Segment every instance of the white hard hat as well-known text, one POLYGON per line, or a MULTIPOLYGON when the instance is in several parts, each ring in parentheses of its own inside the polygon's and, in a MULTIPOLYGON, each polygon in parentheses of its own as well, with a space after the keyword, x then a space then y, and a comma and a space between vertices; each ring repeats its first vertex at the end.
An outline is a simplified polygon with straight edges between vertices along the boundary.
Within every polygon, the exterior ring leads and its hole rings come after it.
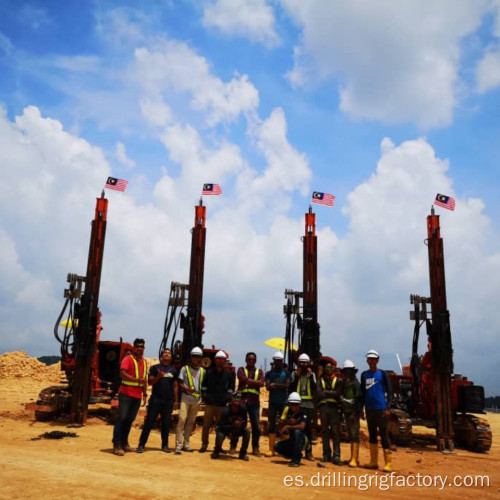
POLYGON ((301 396, 296 392, 292 392, 288 397, 288 403, 301 403, 301 396))
POLYGON ((220 358, 224 359, 227 359, 227 356, 225 352, 221 350, 220 350, 216 353, 215 358, 216 359, 220 358))
POLYGON ((190 355, 201 356, 203 355, 203 353, 200 347, 194 347, 191 351, 190 355))
POLYGON ((281 351, 277 351, 273 356, 273 358, 271 359, 278 360, 284 360, 284 355, 281 351))
POLYGON ((309 357, 306 353, 303 353, 299 356, 298 361, 301 362, 310 362, 310 358, 309 357))
POLYGON ((342 369, 347 369, 351 368, 354 369, 355 367, 354 363, 351 360, 347 359, 346 359, 343 364, 342 369))
POLYGON ((374 358, 378 359, 380 357, 378 352, 372 349, 373 350, 368 351, 367 355, 366 353, 366 358, 374 358))

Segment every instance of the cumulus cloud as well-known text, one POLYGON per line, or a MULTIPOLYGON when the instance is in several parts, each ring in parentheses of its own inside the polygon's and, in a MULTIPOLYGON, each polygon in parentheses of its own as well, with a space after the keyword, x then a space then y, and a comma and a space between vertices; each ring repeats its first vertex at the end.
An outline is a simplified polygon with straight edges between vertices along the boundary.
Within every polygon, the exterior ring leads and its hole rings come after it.
POLYGON ((120 163, 129 168, 131 168, 135 166, 135 161, 131 159, 127 156, 126 149, 125 145, 121 142, 116 143, 116 148, 115 153, 116 157, 120 163))
POLYGON ((267 4, 266 0, 216 0, 206 3, 204 10, 203 23, 206 27, 219 29, 223 34, 231 36, 236 35, 249 38, 253 42, 261 43, 269 47, 275 47, 281 43, 280 36, 276 33, 274 25, 275 23, 273 9, 267 4))
POLYGON ((475 2, 442 0, 430 3, 395 2, 389 1, 356 3, 335 1, 326 4, 320 0, 282 0, 281 4, 302 29, 302 40, 295 52, 295 65, 287 75, 293 84, 311 84, 316 79, 330 80, 334 77, 338 85, 341 110, 355 119, 379 120, 388 123, 415 122, 424 128, 445 126, 451 122, 457 99, 460 44, 463 37, 475 31, 488 7, 488 3, 484 1, 475 2))
POLYGON ((259 102, 258 92, 246 75, 235 74, 231 81, 225 82, 212 75, 209 65, 205 58, 197 54, 184 43, 175 41, 162 41, 156 49, 140 48, 135 51, 136 69, 138 80, 147 94, 158 96, 169 90, 181 93, 187 92, 191 97, 191 105, 196 110, 206 112, 208 125, 214 125, 220 122, 234 122, 241 113, 253 113, 257 107, 259 102))
POLYGON ((491 51, 486 54, 479 63, 476 74, 477 82, 477 90, 479 93, 483 93, 500 86, 500 51, 491 51))

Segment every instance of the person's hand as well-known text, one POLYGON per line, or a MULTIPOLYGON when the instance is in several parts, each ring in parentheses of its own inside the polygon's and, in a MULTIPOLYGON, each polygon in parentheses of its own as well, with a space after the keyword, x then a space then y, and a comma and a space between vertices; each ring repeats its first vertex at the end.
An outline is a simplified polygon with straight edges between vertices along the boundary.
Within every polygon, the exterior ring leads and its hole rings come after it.
POLYGON ((239 429, 240 428, 241 428, 243 423, 241 419, 236 419, 234 422, 234 426, 239 429))
POLYGON ((179 402, 178 401, 174 402, 174 404, 173 409, 175 410, 179 409, 179 402))
POLYGON ((366 418, 364 410, 362 410, 360 416, 360 417, 362 420, 366 420, 366 418))
POLYGON ((143 394, 143 397, 142 406, 145 406, 147 401, 147 394, 143 394))

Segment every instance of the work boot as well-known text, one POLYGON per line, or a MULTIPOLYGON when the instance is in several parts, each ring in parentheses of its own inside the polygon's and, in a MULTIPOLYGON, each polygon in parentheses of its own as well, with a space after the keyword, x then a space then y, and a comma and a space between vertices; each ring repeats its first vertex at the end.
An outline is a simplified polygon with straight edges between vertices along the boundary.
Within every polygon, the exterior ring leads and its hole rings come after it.
POLYGON ((174 454, 179 455, 182 453, 181 446, 177 445, 175 449, 174 454))
POLYGON ((245 453, 240 452, 238 458, 241 460, 245 461, 249 461, 249 458, 247 454, 245 453))
POLYGON ((189 445, 189 444, 185 443, 183 447, 183 451, 188 452, 194 452, 194 448, 193 450, 189 445))
POLYGON ((119 444, 114 444, 113 449, 113 454, 114 454, 118 456, 124 456, 125 452, 124 451, 119 444))
POLYGON ((232 455, 236 454, 237 450, 236 451, 236 446, 230 446, 229 453, 231 455, 232 455))
POLYGON ((340 455, 340 446, 341 445, 337 444, 335 445, 334 446, 334 455, 332 461, 333 464, 338 466, 341 465, 342 465, 340 455))
POLYGON ((205 453, 207 450, 207 445, 202 445, 200 449, 199 448, 199 453, 205 453))
POLYGON ((220 455, 219 451, 216 451, 214 450, 211 455, 211 458, 214 459, 219 459, 220 455))
POLYGON ((269 435, 269 451, 265 453, 265 456, 268 457, 273 457, 275 454, 274 450, 274 446, 276 441, 276 434, 274 433, 270 434, 269 435))
POLYGON ((259 448, 257 448, 252 451, 252 455, 257 457, 261 457, 262 455, 259 448))
POLYGON ((368 464, 364 465, 364 468, 371 469, 378 469, 378 444, 376 443, 371 443, 369 444, 370 452, 370 461, 368 464))
POLYGON ((322 461, 323 462, 330 462, 331 458, 332 460, 331 454, 325 453, 327 454, 323 454, 322 461))
POLYGON ((359 464, 359 443, 351 443, 351 458, 349 462, 349 467, 357 467, 359 464))
POLYGON ((161 448, 163 452, 167 453, 171 453, 172 450, 167 446, 169 445, 163 445, 162 448, 161 448))
POLYGON ((140 445, 139 444, 136 450, 136 453, 144 453, 145 449, 144 446, 140 445))
POLYGON ((392 451, 389 449, 384 449, 383 451, 384 455, 385 465, 383 469, 384 472, 392 472, 392 451))
POLYGON ((314 457, 313 456, 311 451, 310 450, 306 452, 306 457, 305 455, 306 460, 311 461, 315 461, 314 457))

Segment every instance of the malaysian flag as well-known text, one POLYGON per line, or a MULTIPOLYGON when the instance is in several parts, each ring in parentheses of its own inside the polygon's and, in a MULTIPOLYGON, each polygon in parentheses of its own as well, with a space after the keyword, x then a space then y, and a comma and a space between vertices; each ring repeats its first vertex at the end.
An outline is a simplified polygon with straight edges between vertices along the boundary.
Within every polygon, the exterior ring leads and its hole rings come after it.
POLYGON ((434 204, 453 211, 455 208, 455 199, 451 197, 441 194, 438 193, 435 199, 434 204))
POLYGON ((335 196, 332 195, 327 193, 317 192, 313 192, 311 202, 314 203, 320 204, 332 207, 334 204, 335 196))
POLYGON ((203 185, 202 195, 220 195, 222 194, 222 190, 219 184, 216 184, 208 183, 203 185))
POLYGON ((124 192, 129 182, 125 180, 112 177, 108 177, 105 186, 105 188, 118 191, 124 192))

